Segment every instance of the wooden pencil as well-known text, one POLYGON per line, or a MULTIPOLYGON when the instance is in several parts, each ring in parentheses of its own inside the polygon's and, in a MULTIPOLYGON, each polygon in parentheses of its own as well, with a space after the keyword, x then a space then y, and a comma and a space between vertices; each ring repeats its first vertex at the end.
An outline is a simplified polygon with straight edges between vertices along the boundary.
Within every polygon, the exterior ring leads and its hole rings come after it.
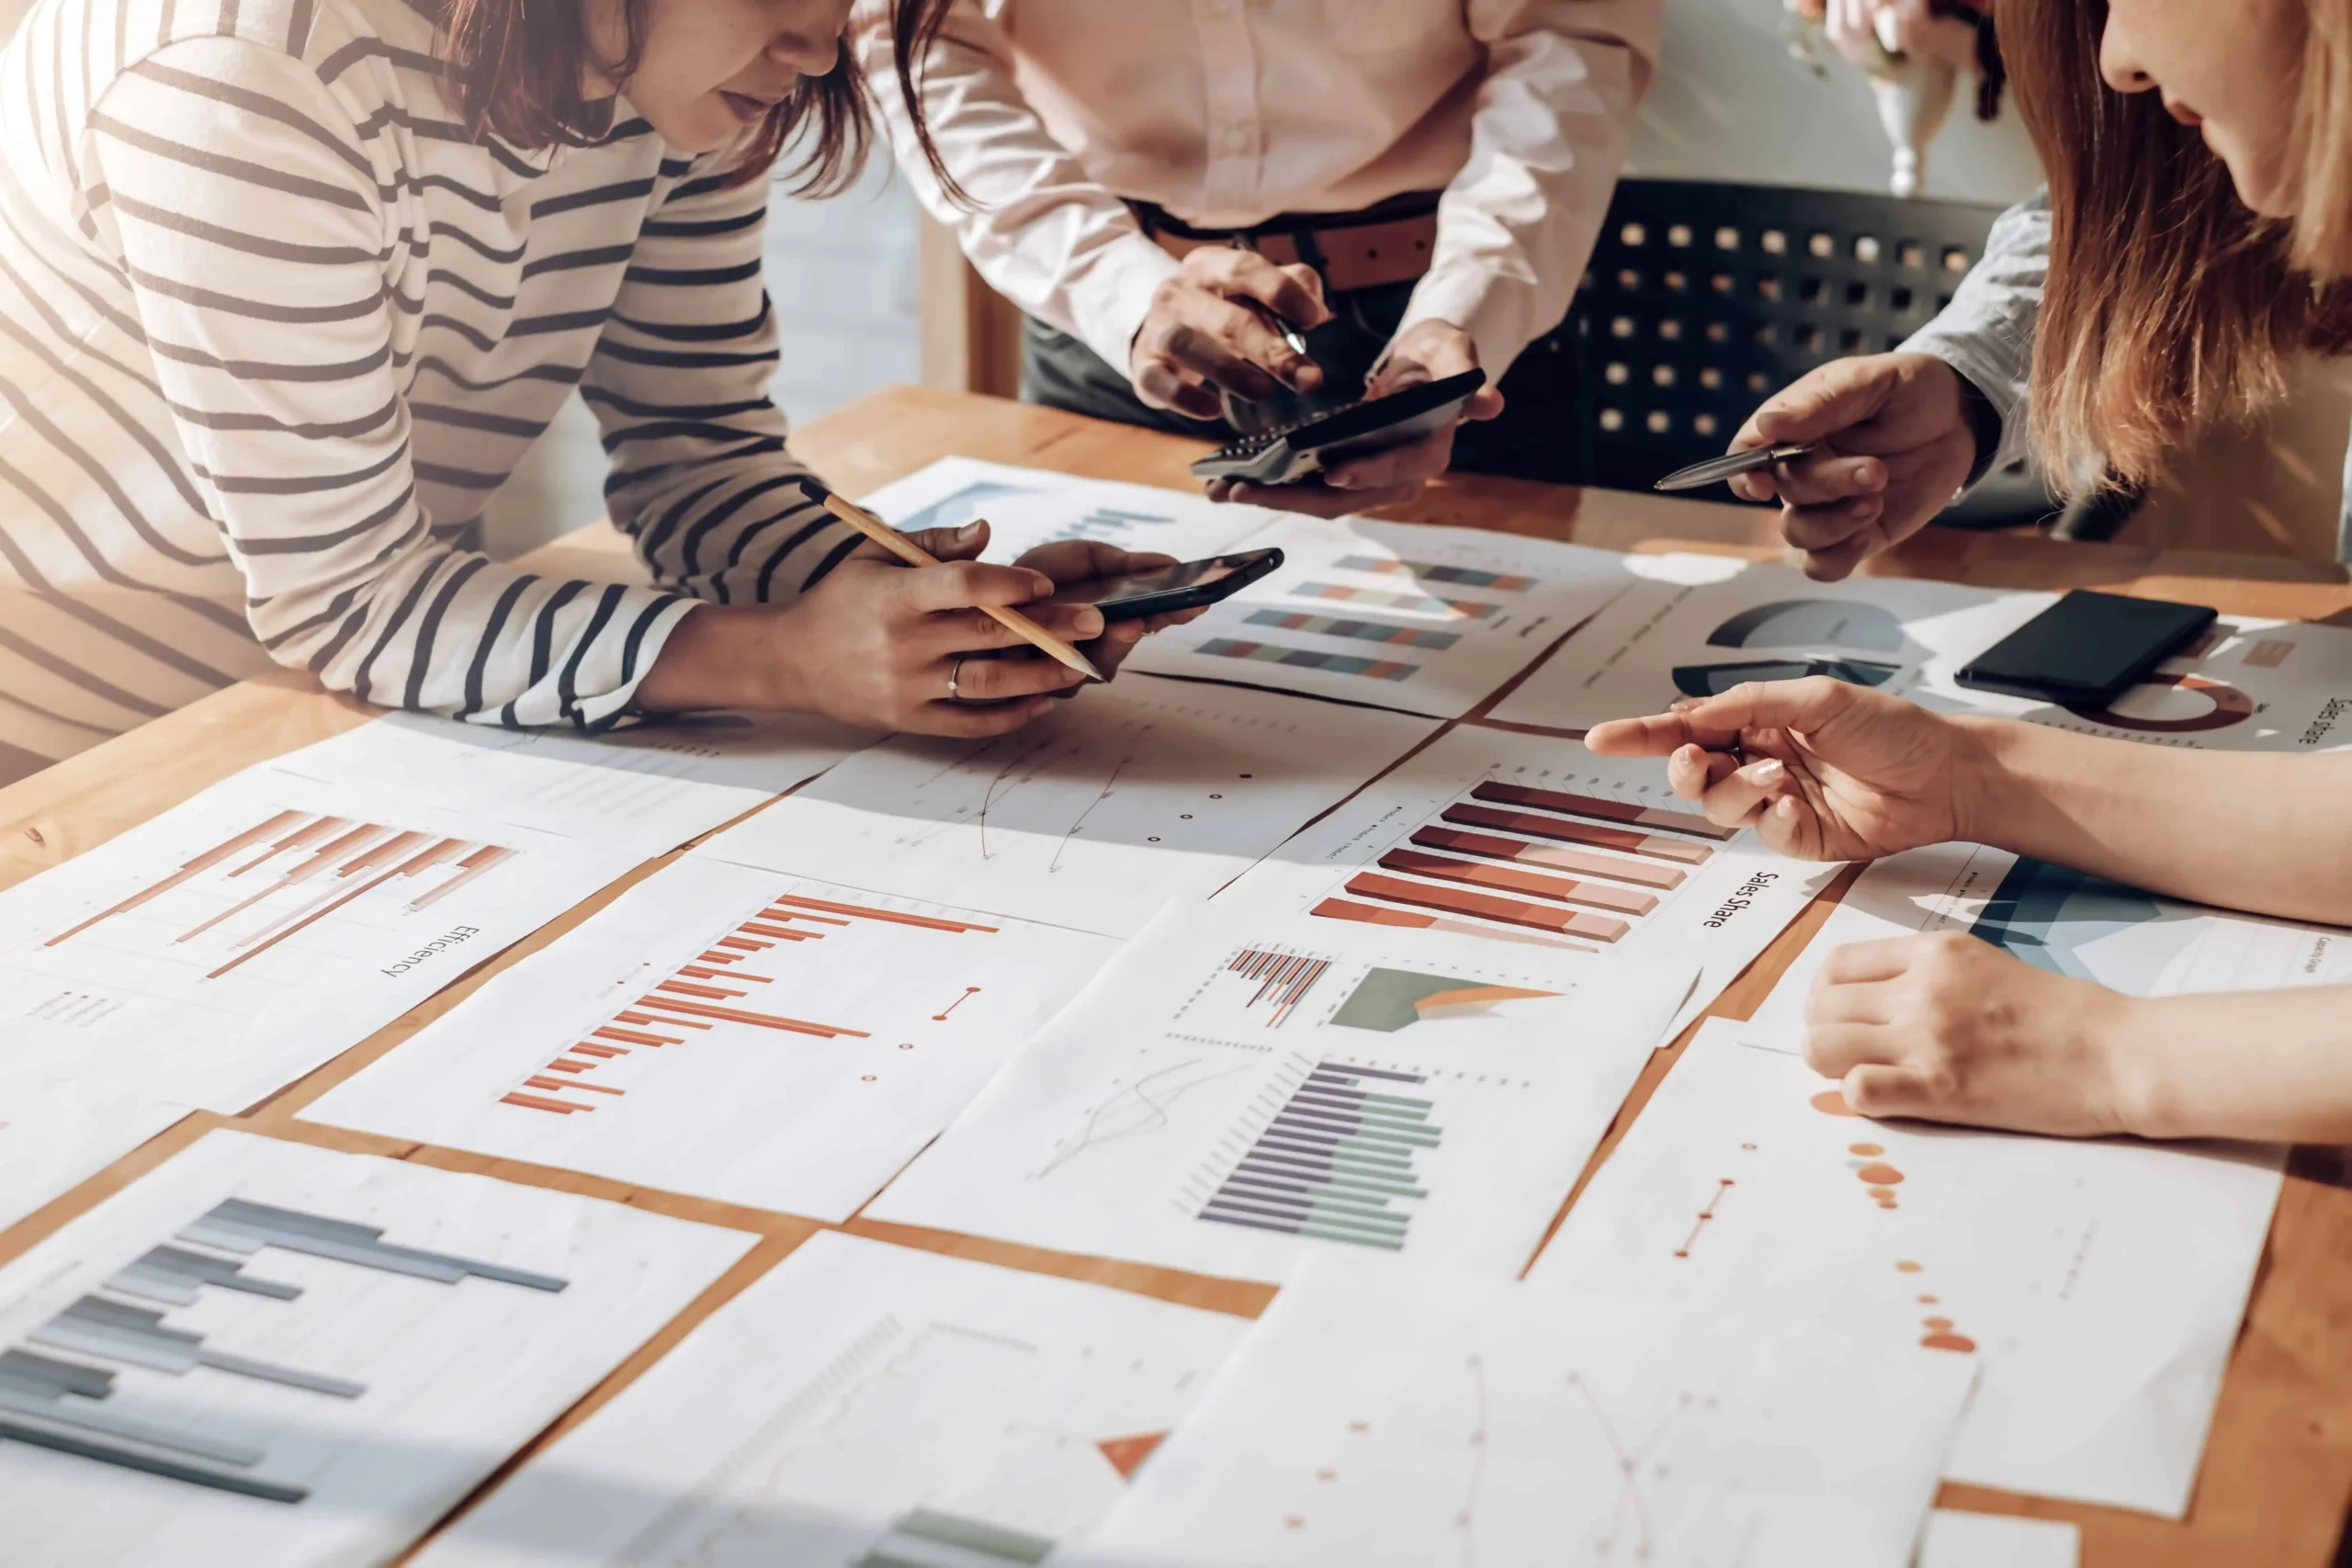
MULTIPOLYGON (((878 516, 842 498, 814 479, 804 478, 799 481, 802 489, 830 513, 910 565, 921 567, 943 564, 937 558, 878 516)), ((983 605, 978 607, 993 619, 1063 665, 1092 680, 1102 682, 1106 679, 1083 653, 1014 608, 983 605)))

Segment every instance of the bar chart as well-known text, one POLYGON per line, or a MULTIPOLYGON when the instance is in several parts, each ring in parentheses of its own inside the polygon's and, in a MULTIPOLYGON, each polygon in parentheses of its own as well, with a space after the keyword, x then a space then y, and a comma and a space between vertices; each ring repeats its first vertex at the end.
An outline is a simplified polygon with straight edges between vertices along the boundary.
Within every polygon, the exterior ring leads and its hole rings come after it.
MULTIPOLYGON (((1244 1013, 1260 1016, 1265 1028, 1278 1028, 1286 1021, 1331 966, 1329 957, 1282 949, 1246 947, 1237 953, 1222 973, 1226 989, 1231 993, 1244 1013)), ((1191 1010, 1177 1014, 1181 1021, 1191 1010)))
POLYGON ((1416 1073, 1299 1058, 1287 1069, 1287 1094, 1199 1209, 1201 1220, 1393 1251, 1404 1251, 1414 1201, 1430 1196, 1416 1161, 1441 1145, 1443 1130, 1430 1120, 1436 1102, 1411 1091, 1428 1079, 1416 1073))
MULTIPOLYGON (((846 1218, 949 1121, 1023 1039, 1084 984, 1113 945, 1104 939, 690 854, 666 867, 302 1111, 304 1119, 576 1170, 654 1188, 832 1219, 846 1218)), ((1258 1016, 1312 986, 1311 976, 1287 975, 1275 983, 1258 1016)), ((1244 1001, 1266 982, 1233 976, 1244 1001)))
POLYGON ((165 943, 206 955, 205 979, 219 979, 324 921, 417 915, 514 861, 517 852, 503 844, 474 841, 322 813, 285 809, 201 852, 169 874, 47 940, 52 949, 142 910, 166 921, 165 943))
POLYGON ((57 1229, 0 1271, 0 1504, 9 1561, 29 1541, 44 1563, 388 1562, 744 1254, 751 1236, 558 1192, 240 1133, 216 1130, 57 1229))
POLYGON ((385 1243, 382 1229, 232 1198, 181 1228, 171 1244, 157 1246, 105 1279, 103 1292, 81 1296, 28 1336, 28 1344, 0 1353, 0 1438, 180 1482, 284 1504, 303 1502, 308 1490, 258 1474, 266 1450, 197 1426, 175 1427, 118 1416, 106 1407, 120 1369, 135 1367, 178 1376, 199 1368, 339 1399, 356 1399, 368 1391, 363 1382, 216 1348, 203 1335, 167 1323, 168 1310, 196 1305, 205 1289, 217 1289, 290 1303, 304 1295, 301 1287, 245 1273, 242 1261, 268 1247, 448 1285, 477 1277, 539 1291, 560 1292, 565 1280, 385 1243), (62 1362, 39 1353, 45 1349, 82 1359, 62 1362), (160 1303, 135 1306, 120 1297, 160 1303))
POLYGON ((1344 884, 1344 896, 1319 900, 1312 912, 1324 918, 1410 928, 1471 932, 1503 940, 1533 941, 1589 951, 1621 942, 1724 841, 1734 834, 1694 814, 1582 793, 1487 781, 1475 785, 1344 884))

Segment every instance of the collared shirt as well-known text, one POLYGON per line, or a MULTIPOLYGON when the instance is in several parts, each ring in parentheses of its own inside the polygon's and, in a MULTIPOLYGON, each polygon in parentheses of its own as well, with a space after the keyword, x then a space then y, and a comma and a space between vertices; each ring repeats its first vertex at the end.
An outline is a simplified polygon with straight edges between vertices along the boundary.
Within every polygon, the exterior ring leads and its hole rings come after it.
POLYGON ((924 72, 924 96, 945 164, 978 206, 965 210, 946 199, 915 146, 897 90, 885 6, 861 0, 853 40, 890 125, 901 165, 932 214, 952 226, 985 280, 1026 312, 1077 336, 1123 371, 1154 291, 1177 265, 1144 235, 1122 198, 1150 202, 1202 228, 1244 228, 1285 212, 1350 212, 1410 191, 1442 191, 1432 264, 1399 330, 1440 319, 1468 330, 1487 372, 1498 378, 1525 345, 1562 320, 1606 211, 1639 99, 1655 65, 1664 0, 958 0, 924 72))

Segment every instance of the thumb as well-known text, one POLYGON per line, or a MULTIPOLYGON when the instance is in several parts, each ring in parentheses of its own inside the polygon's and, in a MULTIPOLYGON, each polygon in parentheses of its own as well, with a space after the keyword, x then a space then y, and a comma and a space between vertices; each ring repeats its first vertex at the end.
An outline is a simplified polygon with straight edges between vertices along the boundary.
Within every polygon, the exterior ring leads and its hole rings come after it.
POLYGON ((1820 441, 1868 420, 1881 412, 1897 381, 1893 367, 1865 360, 1838 362, 1804 378, 1770 400, 1758 411, 1753 422, 1757 433, 1768 444, 1802 444, 1820 441))
POLYGON ((986 548, 990 537, 989 525, 982 519, 957 528, 931 528, 908 536, 910 540, 942 561, 978 558, 986 548))

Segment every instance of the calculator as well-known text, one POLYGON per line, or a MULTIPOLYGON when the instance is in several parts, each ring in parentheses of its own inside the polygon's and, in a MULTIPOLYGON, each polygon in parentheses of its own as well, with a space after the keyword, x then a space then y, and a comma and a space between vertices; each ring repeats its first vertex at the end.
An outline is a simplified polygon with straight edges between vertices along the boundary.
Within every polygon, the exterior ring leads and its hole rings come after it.
POLYGON ((1384 397, 1354 402, 1235 441, 1191 465, 1193 474, 1204 479, 1227 479, 1266 485, 1295 483, 1314 476, 1329 462, 1413 442, 1457 422, 1469 400, 1487 384, 1486 372, 1476 369, 1414 386, 1384 397))

